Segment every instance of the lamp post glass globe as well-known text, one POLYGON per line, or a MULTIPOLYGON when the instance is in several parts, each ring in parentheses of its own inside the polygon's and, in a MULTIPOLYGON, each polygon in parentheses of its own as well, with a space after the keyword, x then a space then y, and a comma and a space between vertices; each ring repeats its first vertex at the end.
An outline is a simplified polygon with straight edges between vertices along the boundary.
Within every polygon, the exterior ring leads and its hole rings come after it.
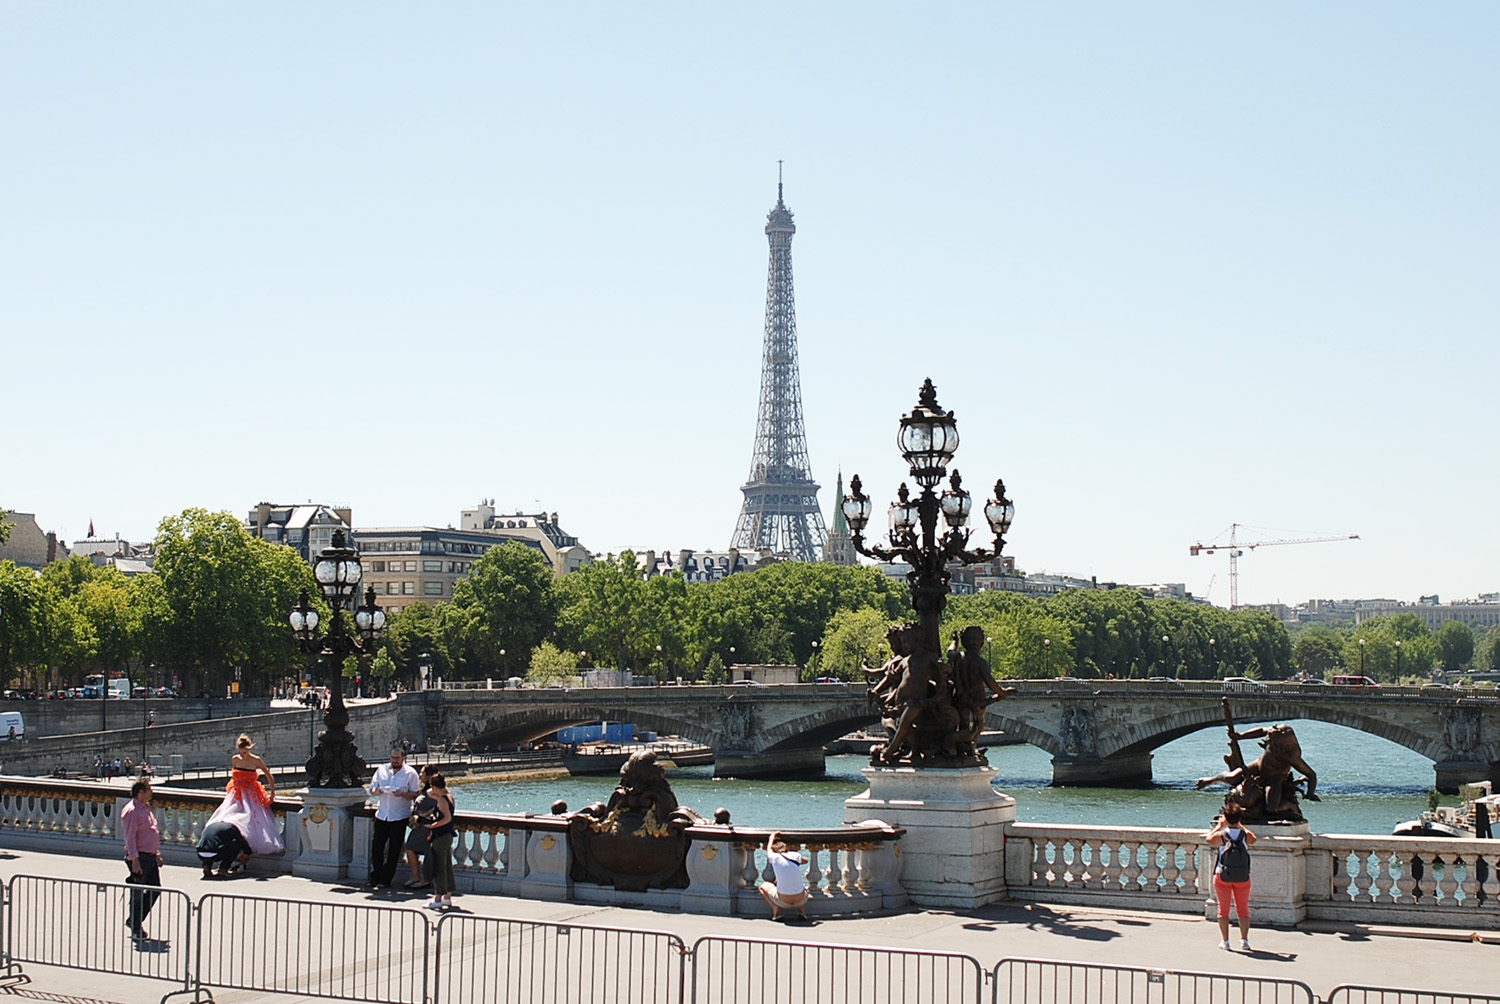
POLYGON ((943 412, 938 406, 932 381, 928 378, 920 391, 918 406, 902 417, 897 438, 898 449, 910 466, 911 476, 926 489, 937 484, 946 474, 946 469, 960 444, 955 418, 952 412, 943 412))

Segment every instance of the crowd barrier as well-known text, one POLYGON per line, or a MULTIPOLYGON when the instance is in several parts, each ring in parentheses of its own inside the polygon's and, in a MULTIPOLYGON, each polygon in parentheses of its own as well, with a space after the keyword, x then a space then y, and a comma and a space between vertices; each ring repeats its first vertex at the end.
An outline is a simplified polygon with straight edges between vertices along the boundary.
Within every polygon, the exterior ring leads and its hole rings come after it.
POLYGON ((1341 985, 1330 992, 1326 1004, 1498 1004, 1500 997, 1462 994, 1454 994, 1406 989, 1382 988, 1353 985, 1341 985))
POLYGON ((17 875, 8 883, 5 907, 5 962, 9 972, 26 963, 146 978, 172 983, 182 990, 190 989, 193 971, 190 944, 194 906, 188 895, 180 890, 60 878, 17 875), (143 927, 149 936, 136 941, 129 926, 133 897, 149 908, 143 927))
POLYGON ((603 1004, 681 1004, 684 991, 686 947, 679 937, 666 933, 450 914, 438 921, 433 1004, 466 1004, 478 1000, 522 1004, 570 1004, 574 1002, 599 1002, 603 1004))
MULTIPOLYGON (((971 956, 934 951, 722 937, 702 937, 689 948, 671 933, 446 914, 435 926, 420 910, 387 906, 319 903, 212 893, 193 901, 180 890, 17 874, 0 891, 0 990, 26 980, 25 965, 70 968, 161 982, 170 987, 163 999, 183 994, 210 1002, 216 989, 286 996, 397 1004, 511 1004, 861 1004, 871 1001, 904 1004, 1320 1004, 1308 985, 1294 980, 1008 957, 987 971, 971 956), (151 936, 134 940, 127 926, 133 896, 159 894, 145 922, 151 936)), ((1322 1004, 1500 1004, 1500 997, 1348 985, 1336 987, 1322 1004)))
POLYGON ((828 944, 791 943, 723 937, 704 937, 695 942, 691 954, 693 1004, 820 1004, 843 1001, 852 1002, 879 1001, 889 1004, 983 1004, 984 972, 977 960, 955 953, 828 944))
POLYGON ((1048 960, 1007 958, 998 963, 992 972, 993 1000, 1025 1004, 1154 1004, 1183 1001, 1192 1004, 1315 1004, 1316 999, 1310 987, 1298 981, 1233 975, 1048 960))
POLYGON ((320 903, 207 893, 197 902, 197 950, 194 986, 200 989, 218 988, 392 1004, 427 1004, 431 923, 425 915, 414 910, 392 907, 320 903))

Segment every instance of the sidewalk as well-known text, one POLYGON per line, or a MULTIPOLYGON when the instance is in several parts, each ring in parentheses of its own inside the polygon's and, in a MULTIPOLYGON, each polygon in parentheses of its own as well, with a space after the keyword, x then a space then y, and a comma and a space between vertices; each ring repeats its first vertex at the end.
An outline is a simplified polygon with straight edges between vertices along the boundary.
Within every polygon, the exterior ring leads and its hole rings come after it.
MULTIPOLYGON (((1340 983, 1493 995, 1500 987, 1500 935, 1491 932, 1476 942, 1468 932, 1316 925, 1295 929, 1253 929, 1253 954, 1217 950, 1218 934, 1214 923, 1186 916, 1120 913, 1049 905, 997 906, 964 913, 915 910, 869 918, 830 920, 792 928, 763 919, 688 915, 672 912, 514 899, 485 895, 461 895, 455 900, 460 909, 482 916, 671 932, 690 944, 703 935, 938 950, 970 955, 988 970, 1004 956, 1235 974, 1299 981, 1308 984, 1321 1001, 1340 983)), ((255 877, 206 882, 197 868, 168 865, 163 870, 163 885, 182 889, 195 900, 207 892, 280 899, 420 908, 426 898, 400 891, 375 893, 355 882, 328 885, 290 876, 255 877)), ((32 982, 20 992, 132 1003, 159 1000, 164 991, 162 983, 29 965, 23 967, 32 982)), ((57 876, 92 881, 122 881, 124 862, 0 849, 0 876, 8 883, 13 875, 57 876)), ((286 1000, 265 995, 221 992, 216 998, 235 1001, 286 1000)))

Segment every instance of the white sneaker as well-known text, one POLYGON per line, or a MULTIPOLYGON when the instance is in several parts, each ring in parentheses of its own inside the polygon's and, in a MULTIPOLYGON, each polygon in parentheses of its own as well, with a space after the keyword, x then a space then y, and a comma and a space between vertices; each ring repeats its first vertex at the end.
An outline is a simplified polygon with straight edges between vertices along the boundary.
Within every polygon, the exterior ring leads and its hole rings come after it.
POLYGON ((1250 944, 1247 940, 1241 940, 1241 950, 1247 952, 1253 951, 1250 944))
POLYGON ((1225 951, 1231 951, 1231 946, 1229 940, 1224 940, 1218 943, 1218 948, 1225 951))
POLYGON ((440 910, 443 906, 443 902, 438 899, 434 899, 425 905, 426 908, 432 910, 440 910))

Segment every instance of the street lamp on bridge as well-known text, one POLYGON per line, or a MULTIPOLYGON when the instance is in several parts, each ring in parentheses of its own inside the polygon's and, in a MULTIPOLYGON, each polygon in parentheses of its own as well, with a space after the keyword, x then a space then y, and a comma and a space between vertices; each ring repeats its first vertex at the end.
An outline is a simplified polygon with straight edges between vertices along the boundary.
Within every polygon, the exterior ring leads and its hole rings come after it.
POLYGON ((369 655, 385 628, 386 614, 376 605, 374 587, 366 587, 363 605, 354 606, 363 572, 358 551, 346 545, 343 529, 335 529, 331 546, 321 551, 314 565, 314 576, 332 612, 329 630, 319 638, 320 615, 311 605, 307 591, 302 590, 288 620, 303 652, 317 652, 329 672, 329 701, 322 719, 326 729, 319 734, 316 748, 306 765, 309 787, 350 788, 362 786, 365 765, 348 730, 349 715, 343 700, 342 676, 344 660, 350 655, 369 655), (346 613, 352 613, 353 634, 346 625, 346 613))
MULTIPOLYGON (((873 513, 873 501, 863 493, 861 479, 856 473, 841 506, 857 552, 886 563, 901 558, 912 568, 907 576, 918 623, 902 634, 904 650, 894 653, 910 667, 942 665, 941 620, 949 592, 949 562, 975 564, 999 558, 1015 511, 1001 480, 996 480, 994 494, 982 509, 994 537, 994 550, 967 547, 972 531, 967 529, 973 501, 956 469, 949 478, 948 466, 960 445, 955 415, 939 408, 933 383, 929 378, 921 387, 917 406, 901 418, 896 444, 922 493, 914 500, 903 482, 888 510, 890 548, 866 543, 864 533, 873 513), (950 486, 939 495, 934 488, 947 477, 950 486), (939 534, 939 516, 948 528, 939 534)), ((942 758, 955 758, 957 727, 933 723, 934 713, 923 714, 909 704, 901 715, 907 736, 899 728, 886 749, 877 754, 887 764, 896 756, 911 762, 924 758, 923 750, 940 746, 942 758), (899 747, 911 736, 909 755, 899 747), (926 726, 914 724, 926 718, 926 726)))

